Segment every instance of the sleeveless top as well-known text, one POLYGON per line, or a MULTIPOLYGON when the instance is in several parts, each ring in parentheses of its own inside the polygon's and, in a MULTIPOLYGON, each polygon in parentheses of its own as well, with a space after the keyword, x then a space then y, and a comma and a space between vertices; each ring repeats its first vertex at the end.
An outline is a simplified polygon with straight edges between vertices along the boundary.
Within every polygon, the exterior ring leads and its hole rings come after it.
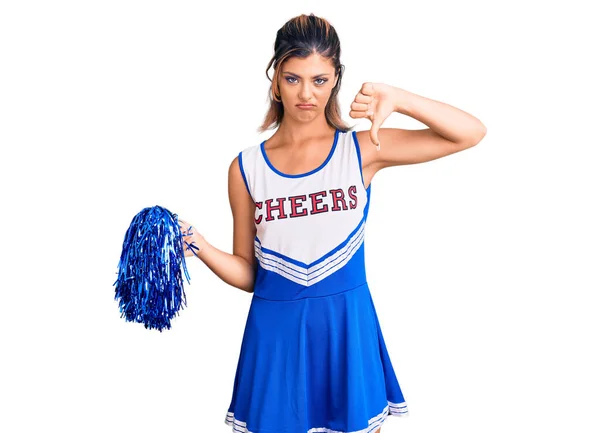
POLYGON ((291 175, 280 172, 269 161, 264 148, 265 141, 242 150, 238 155, 239 166, 247 189, 255 204, 255 253, 258 263, 254 286, 254 296, 275 301, 286 301, 337 294, 367 283, 364 262, 364 236, 370 196, 370 187, 365 189, 362 173, 361 155, 355 131, 344 132, 337 130, 327 158, 319 167, 307 173, 291 175))

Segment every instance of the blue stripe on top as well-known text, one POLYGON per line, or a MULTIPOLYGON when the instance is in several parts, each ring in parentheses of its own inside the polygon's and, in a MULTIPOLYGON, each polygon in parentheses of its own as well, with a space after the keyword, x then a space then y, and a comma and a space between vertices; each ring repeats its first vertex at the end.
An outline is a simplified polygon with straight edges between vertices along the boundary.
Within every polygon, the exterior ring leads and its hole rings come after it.
POLYGON ((358 158, 359 168, 361 176, 361 179, 363 183, 363 188, 364 186, 364 181, 362 165, 362 160, 361 153, 358 141, 356 134, 356 131, 352 131, 352 135, 356 151, 356 154, 358 158))
POLYGON ((245 184, 249 194, 252 197, 247 180, 244 169, 243 170, 242 156, 242 152, 240 152, 238 156, 238 164, 245 184))

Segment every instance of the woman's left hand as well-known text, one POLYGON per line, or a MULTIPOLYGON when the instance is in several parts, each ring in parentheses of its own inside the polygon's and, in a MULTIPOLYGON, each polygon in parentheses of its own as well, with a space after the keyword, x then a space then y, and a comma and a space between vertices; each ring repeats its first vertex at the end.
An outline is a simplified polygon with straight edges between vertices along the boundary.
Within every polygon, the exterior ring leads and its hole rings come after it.
POLYGON ((362 86, 351 105, 350 117, 355 118, 367 118, 371 120, 372 125, 370 131, 370 137, 372 142, 376 145, 378 150, 380 149, 380 143, 378 137, 378 131, 383 122, 392 112, 396 111, 396 102, 397 88, 386 84, 366 82, 362 86))

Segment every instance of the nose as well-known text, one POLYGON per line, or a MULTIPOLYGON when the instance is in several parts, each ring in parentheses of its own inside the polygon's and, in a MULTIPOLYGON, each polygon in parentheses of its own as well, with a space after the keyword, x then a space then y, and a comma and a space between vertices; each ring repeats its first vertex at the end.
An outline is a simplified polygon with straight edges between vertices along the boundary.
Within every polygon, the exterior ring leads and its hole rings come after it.
POLYGON ((311 87, 311 83, 305 82, 300 86, 299 91, 299 98, 304 102, 309 101, 311 98, 312 91, 310 85, 311 87))

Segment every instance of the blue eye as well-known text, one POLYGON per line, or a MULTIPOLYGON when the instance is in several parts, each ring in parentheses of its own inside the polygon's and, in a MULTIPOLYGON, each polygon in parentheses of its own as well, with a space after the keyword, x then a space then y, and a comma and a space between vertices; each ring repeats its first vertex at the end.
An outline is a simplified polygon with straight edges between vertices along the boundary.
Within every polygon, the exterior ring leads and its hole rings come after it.
MULTIPOLYGON (((319 86, 320 86, 326 83, 329 80, 322 78, 317 78, 315 81, 315 83, 319 86)), ((297 82, 297 78, 289 76, 288 76, 284 78, 288 83, 293 84, 294 84, 297 82)))

